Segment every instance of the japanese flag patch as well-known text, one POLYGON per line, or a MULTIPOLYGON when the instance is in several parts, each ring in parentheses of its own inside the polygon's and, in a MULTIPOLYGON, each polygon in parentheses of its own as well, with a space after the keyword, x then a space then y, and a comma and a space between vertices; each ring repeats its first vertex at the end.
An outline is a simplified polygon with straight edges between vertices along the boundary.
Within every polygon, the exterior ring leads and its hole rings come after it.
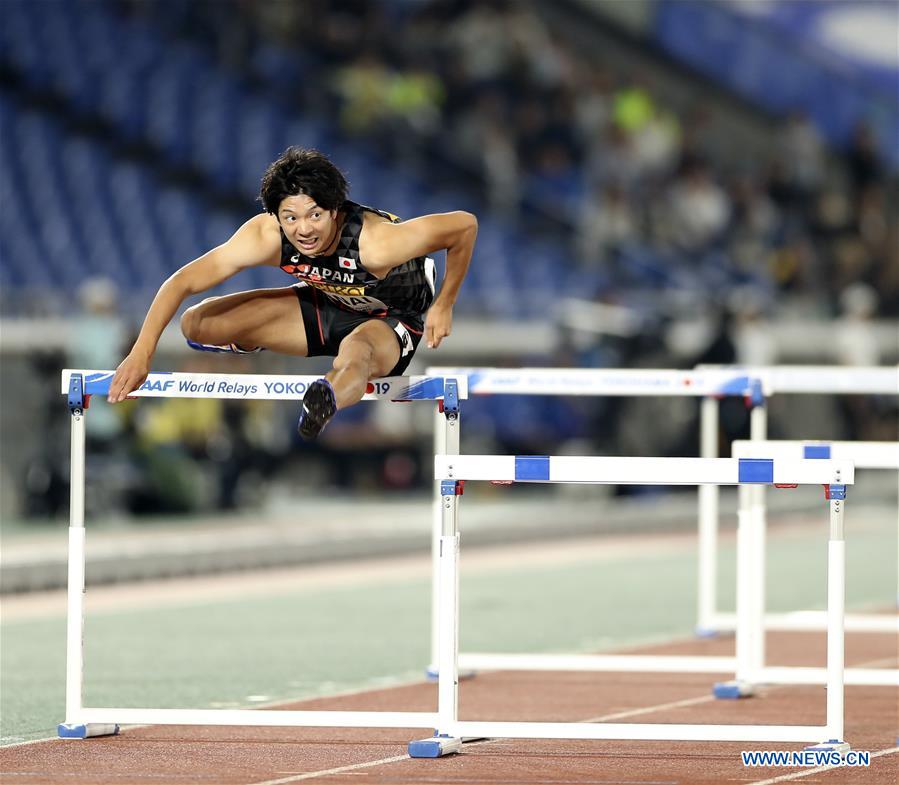
POLYGON ((357 268, 355 261, 351 258, 345 257, 338 257, 339 265, 340 267, 345 269, 356 270, 357 268))

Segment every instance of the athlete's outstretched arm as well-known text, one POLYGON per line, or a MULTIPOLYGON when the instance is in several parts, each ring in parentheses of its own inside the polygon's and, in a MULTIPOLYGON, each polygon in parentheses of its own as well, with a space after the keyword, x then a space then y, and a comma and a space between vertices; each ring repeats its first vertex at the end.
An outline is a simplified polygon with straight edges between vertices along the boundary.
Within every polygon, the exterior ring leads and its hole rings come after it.
POLYGON ((470 262, 477 234, 477 219, 470 212, 458 211, 449 213, 429 215, 396 224, 386 222, 373 224, 363 252, 367 267, 376 274, 385 273, 413 258, 446 249, 446 271, 440 291, 428 312, 425 324, 425 336, 429 348, 436 348, 451 331, 453 307, 470 262))
POLYGON ((275 219, 268 214, 261 214, 244 223, 229 240, 182 267, 166 280, 159 289, 148 311, 138 337, 131 351, 118 367, 110 386, 108 400, 113 403, 121 401, 144 382, 149 372, 151 360, 162 332, 187 297, 207 290, 221 283, 242 269, 265 264, 276 264, 279 257, 280 237, 275 219))

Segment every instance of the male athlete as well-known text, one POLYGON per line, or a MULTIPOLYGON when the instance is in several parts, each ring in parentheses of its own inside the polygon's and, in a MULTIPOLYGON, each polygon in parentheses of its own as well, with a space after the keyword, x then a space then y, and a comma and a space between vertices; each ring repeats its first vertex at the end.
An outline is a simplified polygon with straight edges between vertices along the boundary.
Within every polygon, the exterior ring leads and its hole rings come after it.
POLYGON ((436 347, 451 333, 452 309, 469 264, 477 232, 476 217, 463 211, 423 216, 402 223, 396 216, 347 200, 347 182, 337 167, 320 152, 292 147, 268 167, 262 179, 260 198, 266 212, 247 221, 229 240, 182 267, 163 283, 152 303, 132 350, 117 368, 107 400, 119 403, 146 380, 160 335, 186 297, 208 290, 246 268, 262 265, 278 266, 301 282, 285 288, 255 290, 207 299, 187 309, 181 318, 181 330, 193 348, 208 351, 253 352, 267 349, 294 356, 334 356, 333 369, 308 387, 297 426, 302 438, 314 439, 337 411, 361 400, 369 380, 405 372, 424 331, 429 349, 436 347), (435 299, 435 268, 427 254, 446 248, 446 275, 435 299))

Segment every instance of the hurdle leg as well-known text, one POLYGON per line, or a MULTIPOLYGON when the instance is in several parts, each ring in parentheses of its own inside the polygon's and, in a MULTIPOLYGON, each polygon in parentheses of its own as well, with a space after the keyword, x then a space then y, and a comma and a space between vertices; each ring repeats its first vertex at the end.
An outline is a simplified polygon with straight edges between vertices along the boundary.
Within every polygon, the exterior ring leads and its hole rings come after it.
MULTIPOLYGON (((432 563, 431 610, 431 658, 426 673, 427 679, 436 680, 438 676, 440 616, 440 591, 439 586, 441 537, 443 528, 443 509, 440 480, 435 480, 432 506, 431 559, 432 563)), ((435 410, 434 435, 434 455, 443 454, 458 455, 460 451, 461 410, 457 401, 451 400, 439 402, 435 410)), ((465 675, 471 676, 473 672, 465 675)))
MULTIPOLYGON (((749 668, 755 675, 765 665, 765 638, 764 617, 766 601, 766 572, 765 557, 766 539, 765 534, 766 520, 765 499, 767 487, 764 485, 750 486, 749 499, 751 503, 750 526, 750 573, 747 584, 751 593, 749 626, 747 633, 750 638, 749 668)), ((750 418, 750 440, 761 441, 767 439, 767 409, 763 403, 752 407, 750 418)))
POLYGON ((750 486, 750 496, 752 503, 750 517, 751 524, 750 533, 751 540, 750 551, 750 572, 748 579, 751 592, 751 611, 749 632, 751 645, 749 666, 755 680, 765 664, 766 652, 766 634, 764 620, 766 601, 766 513, 765 501, 766 485, 750 486))
POLYGON ((65 722, 58 725, 58 735, 63 738, 85 738, 119 733, 119 726, 115 724, 97 723, 85 723, 79 720, 83 705, 83 599, 85 588, 85 537, 84 514, 85 476, 85 415, 86 403, 80 375, 74 375, 70 386, 69 403, 71 418, 70 519, 68 538, 67 623, 66 696, 65 722))
POLYGON ((407 753, 414 758, 434 758, 461 751, 463 739, 451 733, 458 723, 458 694, 459 680, 458 665, 459 587, 458 558, 460 540, 458 530, 458 497, 463 489, 460 482, 445 479, 441 484, 441 499, 442 529, 439 554, 439 653, 437 662, 438 670, 438 727, 433 738, 410 742, 407 753))
MULTIPOLYGON (((436 680, 438 675, 439 639, 439 576, 440 562, 439 555, 442 530, 442 503, 440 491, 440 481, 435 479, 433 485, 431 547, 431 560, 432 564, 431 575, 431 617, 430 662, 426 674, 428 679, 436 680)), ((434 455, 446 453, 446 422, 441 406, 438 402, 435 408, 434 431, 434 455)))
MULTIPOLYGON (((718 630, 714 618, 717 611, 717 539, 719 495, 720 491, 718 485, 699 485, 698 494, 698 531, 699 539, 697 592, 697 617, 696 634, 702 638, 716 635, 718 630)), ((719 404, 714 397, 704 397, 701 403, 700 438, 701 446, 700 455, 704 458, 714 458, 718 456, 719 404)))
POLYGON ((828 489, 830 512, 830 534, 828 546, 827 658, 826 715, 826 741, 809 749, 845 752, 850 748, 844 737, 844 665, 845 563, 844 516, 845 485, 830 485, 828 489))
POLYGON ((736 627, 735 631, 736 665, 735 679, 716 683, 713 688, 714 697, 721 699, 736 699, 753 695, 753 686, 751 681, 752 661, 752 563, 751 552, 753 543, 751 534, 752 522, 752 485, 739 485, 738 490, 738 516, 736 554, 736 627))

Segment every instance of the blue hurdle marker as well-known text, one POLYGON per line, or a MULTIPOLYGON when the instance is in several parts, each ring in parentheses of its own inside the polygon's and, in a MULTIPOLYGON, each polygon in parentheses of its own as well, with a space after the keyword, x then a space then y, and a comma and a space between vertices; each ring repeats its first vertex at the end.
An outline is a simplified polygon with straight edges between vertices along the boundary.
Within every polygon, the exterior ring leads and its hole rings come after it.
MULTIPOLYGON (((429 367, 427 373, 439 376, 466 376, 470 396, 488 395, 604 396, 609 397, 700 397, 704 439, 702 457, 717 457, 717 422, 706 423, 710 416, 717 418, 717 400, 723 397, 741 397, 752 411, 753 436, 764 437, 764 390, 761 381, 742 371, 715 369, 692 371, 664 369, 618 369, 429 367)), ((628 668, 651 671, 673 669, 679 672, 728 672, 735 668, 734 658, 679 657, 646 660, 641 663, 628 662, 628 668)), ((437 678, 438 631, 437 626, 439 589, 436 583, 441 526, 440 485, 435 482, 433 507, 432 548, 433 575, 431 619, 431 659, 427 672, 429 678, 437 678)), ((699 540, 703 547, 699 560, 713 563, 716 558, 716 528, 717 506, 710 506, 709 501, 717 491, 716 486, 699 486, 701 523, 707 535, 699 540)), ((458 429, 452 443, 444 443, 444 427, 439 417, 434 430, 434 454, 459 454, 458 429)), ((472 676, 476 667, 496 667, 491 655, 476 655, 477 664, 467 655, 462 656, 462 677, 472 676)), ((708 602, 715 589, 714 585, 699 588, 699 602, 708 602)), ((612 659, 607 662, 609 669, 617 669, 612 659)))
MULTIPOLYGON (((715 694, 720 697, 743 697, 753 694, 756 684, 823 684, 827 680, 824 668, 798 667, 772 667, 765 664, 765 629, 794 630, 822 630, 827 628, 827 615, 822 612, 811 611, 765 615, 765 505, 753 505, 747 494, 741 493, 738 522, 737 549, 738 594, 735 621, 737 636, 737 659, 736 682, 716 686, 715 694)), ((764 441, 734 441, 732 449, 735 459, 752 459, 767 455, 777 460, 851 460, 857 470, 877 469, 899 471, 899 442, 764 441)), ((846 685, 899 686, 899 668, 847 668, 844 675, 846 685)), ((886 632, 895 635, 899 630, 899 615, 846 615, 844 626, 846 631, 886 632)))
MULTIPOLYGON (((91 395, 106 396, 115 372, 105 370, 63 370, 61 392, 67 397, 71 420, 70 523, 69 527, 66 691, 65 722, 58 726, 59 737, 81 739, 118 733, 120 725, 139 724, 195 725, 434 728, 438 720, 435 712, 276 711, 240 709, 230 710, 89 708, 83 705, 83 606, 85 563, 85 418, 91 395)), ((190 373, 152 373, 133 395, 137 398, 221 398, 251 400, 301 400, 309 384, 320 376, 252 375, 190 373)), ((457 431, 459 400, 467 397, 466 379, 426 376, 385 377, 371 382, 363 400, 437 401, 448 434, 457 431)))
POLYGON ((410 743, 409 754, 414 757, 436 757, 459 751, 464 738, 625 739, 683 741, 812 742, 829 739, 816 748, 849 749, 843 738, 843 632, 845 564, 843 533, 843 510, 846 486, 854 482, 854 467, 850 462, 827 460, 784 461, 767 459, 645 458, 546 456, 441 455, 435 456, 435 479, 440 483, 442 527, 439 556, 440 565, 438 715, 435 737, 410 743), (459 550, 458 501, 463 481, 666 485, 820 484, 829 486, 830 532, 828 555, 828 645, 826 725, 820 726, 527 722, 461 721, 458 716, 458 633, 459 617, 458 558, 459 550))
MULTIPOLYGON (((726 371, 749 376, 760 381, 766 398, 773 395, 806 395, 811 394, 832 395, 865 394, 899 396, 899 366, 867 367, 823 366, 701 366, 696 371, 726 371)), ((717 596, 717 544, 719 491, 715 485, 700 490, 699 507, 699 539, 697 632, 701 634, 711 635, 734 629, 735 615, 719 612, 717 596)), ((711 397, 704 400, 702 406, 701 431, 702 457, 717 457, 717 446, 719 402, 711 397)), ((766 405, 760 405, 752 410, 750 440, 755 441, 767 439, 766 405)), ((748 492, 750 506, 764 506, 764 490, 759 488, 748 492)), ((848 621, 850 627, 854 627, 856 620, 850 617, 848 621)))

